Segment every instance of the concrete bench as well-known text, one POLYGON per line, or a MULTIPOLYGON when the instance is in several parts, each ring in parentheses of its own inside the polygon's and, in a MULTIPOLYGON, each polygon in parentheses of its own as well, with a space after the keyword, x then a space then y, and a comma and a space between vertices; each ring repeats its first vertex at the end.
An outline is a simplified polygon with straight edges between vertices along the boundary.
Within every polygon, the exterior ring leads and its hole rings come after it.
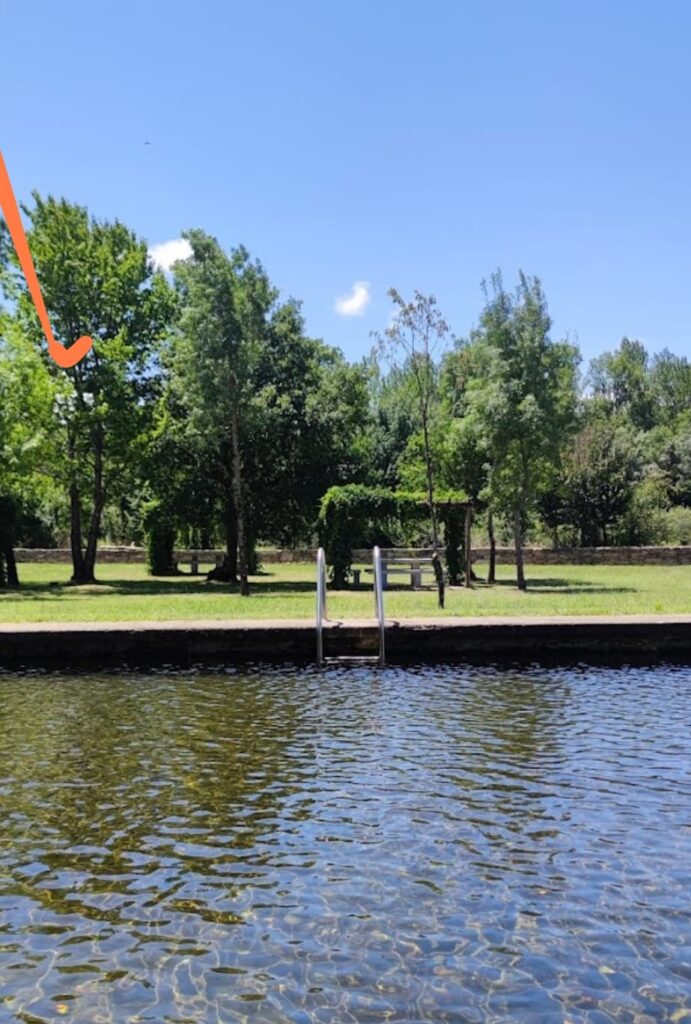
MULTIPOLYGON (((411 589, 420 589, 423 584, 423 576, 431 576, 433 581, 435 577, 431 559, 423 558, 397 558, 389 561, 382 560, 382 587, 386 590, 388 583, 388 577, 394 575, 409 576, 411 589)), ((373 573, 373 569, 367 568, 366 573, 373 573)))
POLYGON ((199 574, 199 568, 200 564, 211 564, 212 558, 216 568, 223 564, 223 553, 210 554, 198 551, 191 551, 189 552, 177 552, 174 557, 174 565, 177 570, 179 563, 190 565, 190 574, 195 576, 199 574))

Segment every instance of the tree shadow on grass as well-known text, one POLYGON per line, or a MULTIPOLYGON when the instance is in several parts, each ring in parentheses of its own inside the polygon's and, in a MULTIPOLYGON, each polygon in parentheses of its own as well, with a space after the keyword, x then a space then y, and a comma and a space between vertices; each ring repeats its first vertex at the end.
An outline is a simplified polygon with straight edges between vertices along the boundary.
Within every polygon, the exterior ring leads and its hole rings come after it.
MULTIPOLYGON (((630 587, 623 587, 589 586, 584 589, 577 589, 575 586, 569 585, 561 589, 556 590, 559 595, 598 594, 610 594, 637 593, 636 588, 630 587)), ((522 593, 532 594, 547 594, 556 593, 555 588, 535 586, 528 583, 527 590, 522 593)))
MULTIPOLYGON (((175 583, 164 583, 145 581, 111 581, 107 584, 110 593, 114 593, 131 596, 143 596, 168 595, 197 596, 201 594, 223 594, 234 595, 240 593, 240 585, 231 583, 208 583, 200 582, 198 586, 175 583)), ((250 577, 250 591, 253 596, 275 594, 316 592, 316 583, 307 581, 289 581, 259 582, 258 578, 250 577)))
MULTIPOLYGON (((138 580, 122 579, 104 579, 95 584, 76 586, 65 583, 56 584, 29 582, 21 585, 19 589, 0 591, 0 602, 5 598, 14 601, 44 601, 60 599, 84 600, 118 596, 127 597, 170 597, 177 596, 197 598, 201 595, 235 595, 240 593, 239 584, 205 582, 204 577, 184 577, 154 578, 138 580)), ((251 596, 267 596, 278 594, 294 594, 315 592, 316 586, 314 582, 304 581, 282 581, 264 582, 265 576, 250 578, 251 596)))
MULTIPOLYGON (((536 578, 531 580, 528 576, 527 581, 527 593, 550 593, 558 589, 561 593, 583 593, 594 594, 609 593, 613 594, 622 593, 636 593, 636 587, 612 586, 592 583, 586 580, 574 580, 563 578, 536 578)), ((482 589, 491 589, 495 587, 512 589, 516 590, 516 583, 514 579, 509 580, 501 579, 490 585, 481 583, 482 589)))
MULTIPOLYGON (((69 594, 72 588, 62 584, 54 585, 39 583, 21 583, 19 588, 14 589, 0 590, 0 608, 4 599, 6 602, 52 600, 69 594)), ((75 596, 79 596, 78 592, 74 591, 75 596)))
MULTIPOLYGON (((222 595, 233 596, 239 594, 239 584, 217 583, 207 582, 203 576, 193 577, 186 574, 180 576, 137 579, 103 579, 99 583, 79 587, 64 583, 24 582, 19 589, 0 591, 0 606, 3 600, 36 602, 63 599, 74 600, 97 599, 101 597, 183 597, 198 598, 202 595, 222 595)), ((527 579, 527 594, 611 594, 636 593, 635 587, 610 586, 556 577, 527 579)), ((252 597, 263 597, 314 594, 317 585, 312 580, 270 579, 270 573, 250 577, 250 591, 252 597)), ((499 589, 517 590, 514 579, 501 579, 490 585, 481 580, 474 582, 472 590, 484 592, 499 589)), ((364 583, 337 590, 329 589, 329 593, 336 595, 372 594, 372 584, 364 583)), ((414 591, 406 583, 387 585, 386 593, 434 593, 435 587, 427 587, 414 591)), ((463 586, 452 588, 460 593, 464 590, 463 586)))

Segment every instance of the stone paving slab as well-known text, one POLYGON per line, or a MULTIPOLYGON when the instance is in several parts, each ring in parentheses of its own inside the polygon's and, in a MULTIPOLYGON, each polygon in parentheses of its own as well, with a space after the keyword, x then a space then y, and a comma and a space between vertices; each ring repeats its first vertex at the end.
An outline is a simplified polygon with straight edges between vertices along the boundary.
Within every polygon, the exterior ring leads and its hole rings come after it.
MULTIPOLYGON (((0 633, 112 632, 125 631, 176 630, 192 631, 197 630, 255 630, 266 631, 290 629, 314 631, 315 619, 234 619, 132 620, 113 621, 0 623, 0 633)), ((658 614, 636 613, 627 615, 538 616, 442 616, 418 618, 386 619, 387 628, 429 629, 490 626, 532 627, 541 625, 558 626, 660 624, 691 624, 691 614, 658 614)), ((372 618, 330 619, 324 621, 325 628, 374 628, 377 622, 372 618)))

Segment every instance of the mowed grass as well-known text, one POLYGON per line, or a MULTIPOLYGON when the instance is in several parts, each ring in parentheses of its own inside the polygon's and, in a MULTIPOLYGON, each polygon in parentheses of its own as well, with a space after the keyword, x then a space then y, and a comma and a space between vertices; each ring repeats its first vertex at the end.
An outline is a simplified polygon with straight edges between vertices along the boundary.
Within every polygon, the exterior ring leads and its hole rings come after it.
MULTIPOLYGON (((21 590, 0 592, 0 622, 73 622, 205 619, 313 619, 315 612, 315 566, 307 564, 268 565, 262 574, 251 578, 251 597, 243 599, 234 587, 206 582, 205 576, 149 577, 143 565, 103 564, 97 570, 99 585, 78 587, 68 585, 70 567, 65 564, 20 564, 21 590)), ((480 582, 471 589, 447 588, 445 611, 438 609, 435 590, 413 591, 402 586, 385 592, 386 618, 452 616, 582 615, 648 613, 691 613, 691 566, 666 567, 634 566, 527 566, 529 592, 520 594, 515 587, 513 566, 498 566, 498 581, 492 588, 480 582)), ((331 619, 371 617, 374 611, 371 578, 363 574, 360 588, 328 593, 328 612, 331 619)), ((485 566, 475 566, 479 575, 485 574, 485 566)))

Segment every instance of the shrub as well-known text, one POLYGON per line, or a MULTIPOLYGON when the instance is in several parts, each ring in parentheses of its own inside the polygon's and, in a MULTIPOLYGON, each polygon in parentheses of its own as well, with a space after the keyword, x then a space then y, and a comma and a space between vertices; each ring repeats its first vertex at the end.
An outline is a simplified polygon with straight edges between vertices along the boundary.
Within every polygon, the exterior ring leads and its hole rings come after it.
POLYGON ((176 536, 176 531, 172 517, 157 501, 152 501, 147 505, 144 519, 146 531, 147 561, 147 567, 150 575, 173 575, 177 573, 177 569, 174 559, 174 551, 176 536))
POLYGON ((687 545, 691 544, 691 508, 678 506, 670 509, 664 513, 664 523, 666 531, 666 542, 675 545, 687 545))
POLYGON ((614 543, 620 545, 641 546, 663 544, 667 539, 665 516, 664 497, 659 479, 648 478, 634 487, 629 507, 617 523, 613 535, 614 543))

